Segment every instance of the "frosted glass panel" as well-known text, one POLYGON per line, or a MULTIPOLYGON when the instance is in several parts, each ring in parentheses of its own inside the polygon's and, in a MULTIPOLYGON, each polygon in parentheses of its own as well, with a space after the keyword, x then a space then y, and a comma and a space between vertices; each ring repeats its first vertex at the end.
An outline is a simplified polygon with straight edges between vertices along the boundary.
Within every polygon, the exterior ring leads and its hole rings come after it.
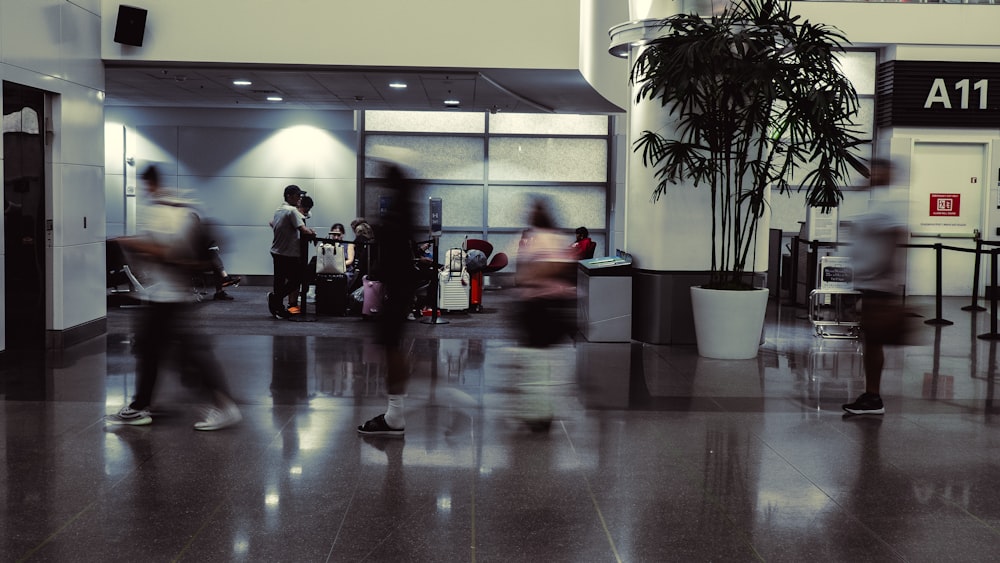
POLYGON ((484 113, 464 112, 392 111, 365 111, 365 127, 367 131, 420 132, 467 133, 485 133, 484 113))
MULTIPOLYGON (((484 155, 482 138, 432 136, 410 136, 368 135, 365 139, 365 155, 388 158, 407 166, 413 178, 445 180, 473 180, 481 183, 484 176, 484 155)), ((381 172, 380 167, 366 159, 365 168, 365 178, 377 177, 381 172)))
POLYGON ((841 64, 841 69, 844 74, 851 82, 859 95, 874 95, 875 91, 876 59, 876 53, 871 51, 852 51, 842 54, 837 57, 841 64))
POLYGON ((516 271, 516 266, 519 244, 521 237, 521 232, 516 233, 491 233, 487 239, 494 247, 494 251, 493 256, 503 251, 508 257, 509 265, 497 273, 500 274, 509 274, 516 271))
POLYGON ((605 229, 606 208, 605 210, 606 187, 600 186, 490 186, 489 193, 488 225, 492 228, 524 228, 527 224, 528 219, 527 215, 534 197, 540 196, 549 198, 549 208, 552 213, 557 229, 574 229, 580 226, 584 226, 591 230, 605 229))
MULTIPOLYGON (((458 227, 482 229, 483 215, 483 193, 484 189, 482 185, 417 185, 414 190, 411 200, 414 206, 414 219, 416 226, 429 227, 429 197, 438 197, 442 198, 442 220, 445 229, 458 227)), ((386 189, 370 181, 365 193, 365 217, 376 218, 378 215, 379 197, 387 193, 386 189)))
POLYGON ((499 113, 490 115, 490 133, 538 134, 551 135, 608 135, 608 117, 603 115, 536 114, 499 113))
POLYGON ((489 176, 491 181, 532 181, 603 182, 607 181, 607 141, 602 139, 528 138, 490 138, 489 176))

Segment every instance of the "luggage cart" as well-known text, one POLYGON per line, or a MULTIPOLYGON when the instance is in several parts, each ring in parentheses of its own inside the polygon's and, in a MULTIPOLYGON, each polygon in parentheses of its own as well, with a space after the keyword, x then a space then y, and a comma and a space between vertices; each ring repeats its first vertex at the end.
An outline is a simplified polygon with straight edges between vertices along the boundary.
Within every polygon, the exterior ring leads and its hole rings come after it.
POLYGON ((848 257, 824 256, 818 263, 820 287, 811 291, 808 302, 809 316, 817 335, 824 338, 836 338, 857 339, 860 334, 860 321, 861 293, 853 289, 853 270, 848 257))

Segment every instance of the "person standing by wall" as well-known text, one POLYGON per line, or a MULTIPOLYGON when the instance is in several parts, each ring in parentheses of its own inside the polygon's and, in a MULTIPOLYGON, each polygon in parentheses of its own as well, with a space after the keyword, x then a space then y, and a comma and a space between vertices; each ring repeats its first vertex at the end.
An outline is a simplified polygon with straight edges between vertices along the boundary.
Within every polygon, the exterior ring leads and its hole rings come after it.
POLYGON ((288 318, 292 315, 284 305, 284 301, 301 282, 303 270, 300 260, 301 255, 300 236, 309 237, 315 236, 315 232, 306 226, 304 218, 297 208, 305 192, 296 185, 289 185, 284 190, 284 203, 275 210, 271 225, 273 232, 273 238, 270 250, 274 268, 273 291, 267 295, 269 311, 275 318, 288 318))
POLYGON ((143 235, 118 239, 122 245, 145 260, 147 276, 152 280, 136 337, 137 365, 136 393, 131 403, 106 418, 106 423, 124 425, 147 425, 151 423, 150 407, 160 366, 167 359, 170 347, 176 344, 176 352, 189 380, 198 381, 211 394, 214 405, 193 427, 197 430, 218 430, 241 422, 242 416, 228 390, 222 370, 210 347, 210 340, 203 335, 196 335, 181 326, 181 320, 188 312, 192 303, 191 274, 196 268, 205 269, 200 259, 208 249, 198 247, 201 242, 195 232, 200 220, 191 205, 170 196, 160 186, 160 177, 156 168, 151 166, 141 174, 152 202, 147 232, 143 235))
MULTIPOLYGON (((304 283, 307 286, 311 286, 314 282, 316 274, 316 258, 314 257, 310 260, 304 259, 300 256, 300 264, 306 263, 305 269, 300 278, 300 284, 304 283)), ((314 200, 309 196, 303 194, 300 198, 299 202, 296 207, 301 215, 304 223, 311 218, 311 210, 314 206, 314 200)), ((299 299, 300 297, 300 285, 295 285, 289 294, 288 299, 288 312, 292 314, 299 314, 301 311, 299 299)), ((308 246, 302 245, 300 240, 300 248, 304 248, 307 253, 308 246)))

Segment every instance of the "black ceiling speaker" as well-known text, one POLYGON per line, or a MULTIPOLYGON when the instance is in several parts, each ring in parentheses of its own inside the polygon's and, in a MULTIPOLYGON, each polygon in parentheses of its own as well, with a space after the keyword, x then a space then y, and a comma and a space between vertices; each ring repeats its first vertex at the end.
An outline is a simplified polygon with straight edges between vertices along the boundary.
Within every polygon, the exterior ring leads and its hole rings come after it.
POLYGON ((147 11, 146 9, 124 5, 120 5, 115 30, 114 41, 125 45, 138 46, 142 46, 144 34, 147 11))

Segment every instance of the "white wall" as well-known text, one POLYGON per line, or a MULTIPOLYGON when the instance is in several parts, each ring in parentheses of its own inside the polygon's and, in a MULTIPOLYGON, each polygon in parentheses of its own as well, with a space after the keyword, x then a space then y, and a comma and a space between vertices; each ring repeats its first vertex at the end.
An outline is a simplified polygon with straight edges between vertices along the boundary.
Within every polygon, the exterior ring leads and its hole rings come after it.
POLYGON ((269 252, 272 235, 268 222, 281 201, 284 186, 296 183, 317 202, 308 223, 324 236, 333 222, 349 223, 355 216, 357 205, 357 135, 353 111, 225 110, 199 110, 163 108, 108 108, 106 121, 108 130, 106 194, 110 236, 143 229, 145 194, 137 177, 151 162, 159 165, 164 185, 185 190, 201 205, 205 215, 218 224, 224 261, 228 272, 244 275, 271 275, 273 270, 269 252), (124 194, 128 186, 137 187, 134 199, 124 194), (132 158, 134 165, 121 163, 132 158), (124 144, 120 139, 124 129, 124 144))
MULTIPOLYGON (((103 97, 104 75, 100 59, 101 25, 99 0, 33 0, 29 2, 4 0, 0 4, 0 80, 18 83, 50 92, 52 129, 51 152, 47 182, 47 218, 52 220, 53 227, 47 250, 48 282, 46 312, 46 329, 63 330, 105 317, 105 300, 92 298, 105 292, 104 259, 105 224, 103 171, 104 159, 103 97)), ((7 326, 0 328, 0 341, 6 343, 7 326)), ((0 310, 0 323, 5 318, 0 310)))
POLYGON ((438 67, 473 67, 563 69, 578 67, 580 0, 507 0, 501 3, 446 0, 380 0, 374 3, 343 0, 290 0, 285 2, 234 0, 145 0, 138 5, 148 10, 143 46, 137 49, 112 42, 119 0, 100 0, 106 16, 102 36, 102 56, 106 59, 285 64, 438 67))

